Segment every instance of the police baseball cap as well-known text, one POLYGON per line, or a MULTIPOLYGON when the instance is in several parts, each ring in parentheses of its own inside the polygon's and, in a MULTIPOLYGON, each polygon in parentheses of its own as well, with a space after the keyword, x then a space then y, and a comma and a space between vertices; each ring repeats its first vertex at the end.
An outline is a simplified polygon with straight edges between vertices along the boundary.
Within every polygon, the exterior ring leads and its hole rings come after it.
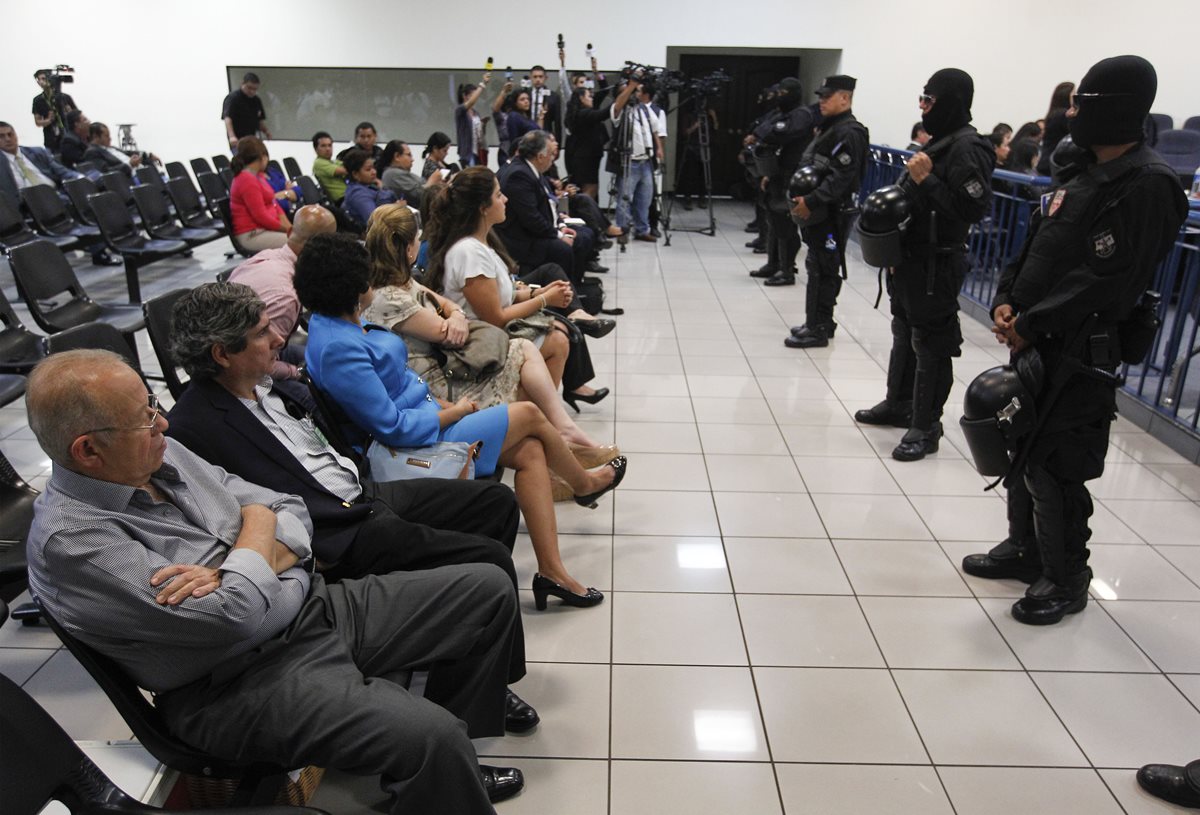
POLYGON ((833 75, 826 78, 822 86, 815 91, 818 96, 824 96, 837 91, 854 91, 856 86, 856 78, 846 75, 833 75))

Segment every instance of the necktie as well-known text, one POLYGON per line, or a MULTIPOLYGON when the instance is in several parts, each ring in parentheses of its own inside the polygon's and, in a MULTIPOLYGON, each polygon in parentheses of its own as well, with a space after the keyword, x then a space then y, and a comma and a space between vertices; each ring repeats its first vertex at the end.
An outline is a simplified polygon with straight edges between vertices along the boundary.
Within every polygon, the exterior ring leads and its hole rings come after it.
POLYGON ((15 155, 15 159, 22 176, 26 182, 26 186, 32 186, 38 183, 34 175, 19 150, 15 155))

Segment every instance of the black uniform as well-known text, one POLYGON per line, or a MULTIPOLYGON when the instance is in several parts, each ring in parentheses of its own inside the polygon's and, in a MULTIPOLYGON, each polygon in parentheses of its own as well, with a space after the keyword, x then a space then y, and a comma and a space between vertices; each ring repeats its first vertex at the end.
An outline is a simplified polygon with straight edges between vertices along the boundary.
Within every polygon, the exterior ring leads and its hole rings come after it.
POLYGON ((1017 315, 1015 329, 1042 357, 1046 383, 1039 405, 1044 424, 1029 453, 1024 479, 1033 500, 1035 526, 1044 579, 1057 586, 1085 594, 1090 575, 1087 544, 1092 503, 1084 482, 1102 475, 1111 421, 1115 413, 1115 389, 1111 383, 1066 371, 1069 359, 1114 372, 1121 359, 1119 327, 1151 282, 1156 267, 1170 249, 1187 214, 1187 204, 1173 171, 1148 147, 1141 145, 1105 164, 1093 164, 1057 190, 1046 194, 1019 262, 1008 269, 1000 281, 992 309, 1009 304, 1017 315), (1057 381, 1068 376, 1052 404, 1044 404, 1057 381))
POLYGON ((958 316, 958 297, 968 265, 966 239, 971 225, 980 221, 989 210, 991 199, 990 177, 995 163, 993 146, 968 124, 928 144, 924 152, 934 161, 931 173, 920 185, 907 176, 900 181, 915 209, 905 237, 906 260, 887 277, 891 303, 893 343, 887 377, 887 400, 894 403, 912 401, 911 429, 940 436, 940 418, 953 381, 952 358, 961 355, 962 334, 958 316))
POLYGON ((760 128, 760 143, 778 147, 778 168, 768 179, 765 202, 769 228, 769 240, 773 242, 772 252, 778 276, 794 278, 796 258, 800 247, 800 238, 795 224, 790 217, 791 204, 787 194, 788 183, 805 156, 807 148, 812 142, 815 128, 821 117, 816 105, 794 107, 790 110, 780 110, 778 116, 766 126, 760 128))
POLYGON ((853 207, 854 198, 862 182, 869 142, 868 129, 856 120, 851 110, 823 120, 816 136, 805 151, 800 166, 811 165, 827 173, 817 189, 804 197, 805 203, 813 213, 822 211, 827 214, 822 220, 812 219, 800 232, 807 250, 806 325, 811 328, 823 327, 829 335, 834 327, 833 313, 842 284, 841 272, 844 262, 845 243, 852 218, 848 214, 853 207))
POLYGON ((223 102, 221 118, 231 118, 234 135, 239 139, 248 136, 256 136, 259 130, 261 122, 266 119, 265 109, 260 98, 256 95, 252 97, 247 95, 239 87, 230 92, 223 102))

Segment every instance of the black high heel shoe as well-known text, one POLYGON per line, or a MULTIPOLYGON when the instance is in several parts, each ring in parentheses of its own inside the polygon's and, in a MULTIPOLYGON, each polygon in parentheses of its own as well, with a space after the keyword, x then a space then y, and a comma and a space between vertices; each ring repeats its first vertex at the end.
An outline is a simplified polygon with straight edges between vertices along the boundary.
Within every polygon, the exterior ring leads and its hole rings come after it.
POLYGON ((587 404, 596 404, 608 396, 611 391, 607 388, 596 389, 593 394, 587 395, 571 392, 562 392, 563 400, 573 408, 577 414, 581 412, 577 402, 581 401, 587 404))
POLYGON ((599 318, 592 319, 576 319, 571 321, 579 330, 588 336, 595 338, 599 338, 607 335, 616 328, 616 321, 614 320, 599 318))
POLYGON ((576 504, 592 509, 596 508, 598 499, 607 493, 615 489, 622 481, 627 468, 627 458, 623 455, 619 455, 603 466, 612 467, 615 471, 613 479, 607 486, 600 490, 591 494, 575 497, 576 504))
POLYGON ((536 573, 532 585, 536 609, 543 612, 547 607, 547 595, 552 595, 562 600, 564 605, 576 607, 589 607, 597 605, 603 601, 604 595, 596 589, 588 587, 585 594, 576 594, 557 583, 536 573))

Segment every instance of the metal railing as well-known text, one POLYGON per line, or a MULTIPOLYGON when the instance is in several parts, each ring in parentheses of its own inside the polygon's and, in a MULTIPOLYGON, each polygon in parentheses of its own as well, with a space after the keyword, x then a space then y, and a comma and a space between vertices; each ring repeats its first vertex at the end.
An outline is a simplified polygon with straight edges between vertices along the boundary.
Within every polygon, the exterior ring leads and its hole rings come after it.
MULTIPOLYGON (((1152 288, 1163 296, 1159 314, 1162 324, 1144 364, 1124 367, 1126 393, 1200 439, 1200 261, 1200 202, 1192 201, 1192 210, 1171 251, 1156 271, 1152 288)), ((1016 260, 1028 232, 1031 215, 1040 204, 1040 196, 1052 185, 1049 177, 1020 175, 996 169, 993 175, 993 200, 990 214, 972 228, 968 238, 970 267, 960 294, 989 310, 996 286, 1004 267, 1016 260)), ((896 183, 911 152, 872 144, 860 198, 879 187, 896 183)))

